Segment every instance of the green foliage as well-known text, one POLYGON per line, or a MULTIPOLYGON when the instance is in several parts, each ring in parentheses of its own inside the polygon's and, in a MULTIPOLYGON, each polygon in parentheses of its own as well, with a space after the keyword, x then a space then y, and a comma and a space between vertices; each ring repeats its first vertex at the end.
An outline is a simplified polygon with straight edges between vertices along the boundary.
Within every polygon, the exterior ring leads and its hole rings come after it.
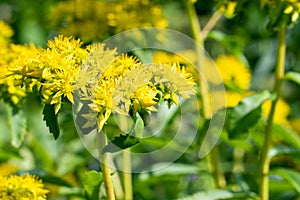
POLYGON ((100 185, 102 184, 103 180, 101 173, 97 172, 93 170, 91 171, 86 172, 84 177, 82 181, 83 182, 83 186, 85 190, 85 195, 86 199, 90 200, 99 199, 100 185))
POLYGON ((242 135, 247 133, 249 129, 255 125, 260 119, 261 115, 261 109, 260 107, 263 102, 267 100, 272 98, 272 94, 271 93, 267 91, 262 91, 264 92, 254 94, 254 95, 247 97, 236 106, 233 108, 227 110, 228 114, 227 131, 228 129, 229 137, 233 138, 237 138, 242 136, 242 135))
POLYGON ((296 72, 289 72, 285 75, 285 79, 292 81, 298 84, 299 86, 300 84, 300 73, 296 72))
POLYGON ((54 105, 46 104, 45 105, 43 111, 43 116, 44 114, 43 120, 45 120, 46 124, 49 128, 50 133, 52 133, 55 140, 56 139, 59 137, 60 131, 57 118, 58 117, 56 113, 55 115, 55 110, 54 105))
MULTIPOLYGON (((264 146, 265 129, 269 111, 265 105, 276 98, 275 93, 270 92, 274 87, 273 82, 274 68, 277 59, 275 51, 277 43, 276 32, 281 27, 290 27, 287 39, 287 59, 285 65, 286 74, 282 86, 280 100, 285 101, 289 110, 285 110, 283 105, 277 105, 272 126, 271 146, 267 155, 270 162, 269 185, 270 200, 298 200, 300 196, 300 129, 291 121, 300 117, 299 97, 300 77, 300 56, 298 47, 300 28, 297 17, 299 13, 299 2, 291 0, 267 0, 241 1, 223 0, 213 1, 199 0, 194 4, 201 27, 207 37, 203 38, 206 52, 214 59, 220 55, 231 54, 242 61, 251 72, 251 88, 235 91, 238 98, 229 95, 233 88, 226 87, 229 99, 240 103, 222 109, 226 111, 225 123, 220 137, 209 156, 199 159, 199 150, 204 147, 202 143, 209 129, 215 128, 210 124, 213 120, 200 118, 196 123, 198 133, 194 142, 171 164, 155 161, 161 158, 149 158, 145 164, 150 171, 133 174, 133 200, 176 199, 204 199, 208 200, 223 199, 259 199, 259 191, 261 174, 259 156, 264 146), (216 21, 217 12, 223 6, 231 11, 231 18, 220 16, 216 21), (206 26, 208 21, 215 26, 210 28, 206 26), (228 5, 237 2, 236 8, 228 5), (277 119, 284 118, 284 123, 277 119)), ((0 167, 7 162, 19 167, 15 175, 27 173, 38 176, 50 190, 48 200, 63 199, 93 200, 106 196, 104 190, 104 174, 100 172, 98 160, 94 158, 81 142, 80 137, 86 137, 96 129, 97 113, 91 113, 90 100, 86 100, 75 117, 75 121, 84 135, 79 137, 74 124, 71 101, 73 93, 68 92, 69 96, 62 95, 57 98, 62 101, 60 112, 55 114, 55 104, 44 104, 35 95, 48 85, 42 81, 30 89, 30 77, 37 75, 27 69, 28 65, 16 63, 16 69, 29 75, 19 79, 19 74, 12 78, 13 82, 6 82, 6 69, 10 69, 8 63, 16 59, 8 51, 18 50, 15 45, 31 41, 46 47, 47 38, 51 38, 63 29, 81 35, 85 41, 99 42, 98 38, 108 38, 114 33, 136 26, 135 18, 139 19, 137 24, 148 26, 146 12, 140 17, 135 15, 134 4, 138 3, 140 7, 153 8, 152 14, 156 17, 150 20, 152 24, 169 21, 169 27, 188 35, 192 32, 184 3, 179 1, 123 1, 123 9, 130 5, 130 9, 121 14, 129 14, 126 19, 118 15, 118 24, 114 25, 114 14, 121 12, 116 5, 106 10, 102 7, 105 12, 97 12, 98 7, 93 7, 95 15, 85 6, 71 7, 63 7, 65 1, 44 0, 41 4, 28 0, 22 1, 3 0, 0 4, 0 17, 14 29, 15 35, 9 39, 9 45, 4 45, 0 36, 0 68, 0 167), (60 14, 54 17, 54 22, 49 22, 53 16, 47 16, 50 10, 58 4, 60 14), (88 121, 87 114, 91 114, 91 126, 83 128, 88 121), (32 95, 24 95, 19 91, 31 91, 32 95), (75 30, 70 25, 70 21, 76 23, 75 30), (156 21, 162 14, 166 17, 156 21), (99 22, 104 21, 105 29, 99 22), (156 10, 152 5, 159 5, 156 10), (63 14, 71 13, 71 17, 63 14)), ((103 151, 110 154, 119 155, 119 151, 146 152, 163 148, 167 145, 173 151, 180 151, 182 141, 173 141, 180 123, 187 136, 192 135, 194 130, 189 122, 194 122, 195 102, 185 101, 190 117, 182 119, 180 109, 172 113, 166 118, 156 114, 159 105, 152 110, 144 109, 136 105, 134 116, 132 112, 125 120, 112 117, 106 122, 104 130, 109 140, 103 151), (165 122, 156 135, 147 135, 150 128, 162 124, 158 122, 165 122)), ((30 65, 36 65, 42 70, 37 72, 41 77, 35 80, 44 79, 48 66, 40 66, 36 60, 41 54, 37 54, 34 58, 29 56, 30 65)), ((152 62, 153 51, 135 51, 142 61, 152 62)), ((111 175, 116 186, 123 180, 118 171, 114 171, 111 175)), ((52 60, 58 63, 57 68, 49 68, 49 72, 60 75, 62 64, 57 60, 52 60)), ((174 94, 170 93, 167 102, 174 103, 181 100, 174 94)), ((86 1, 79 0, 74 3, 91 6, 94 0, 86 1)), ((194 52, 184 52, 190 60, 197 59, 194 52)), ((164 94, 158 93, 152 101, 158 102, 159 96, 164 94)), ((101 55, 95 54, 95 59, 104 57, 104 50, 101 55)), ((119 195, 122 196, 123 186, 119 185, 119 195)), ((106 59, 112 62, 115 51, 111 51, 111 59, 106 59)), ((57 92, 57 88, 54 83, 50 89, 57 92)), ((64 54, 65 61, 73 56, 64 54)), ((102 5, 107 5, 104 1, 95 1, 102 5)), ((175 49, 182 44, 171 44, 175 49)), ((85 43, 83 47, 89 50, 89 44, 85 43)), ((75 63, 81 66, 80 61, 76 58, 75 63)), ((19 58, 22 52, 14 52, 19 58)), ((189 63, 183 62, 189 71, 189 63)), ((105 61, 98 63, 100 69, 105 61)), ((163 62, 171 59, 164 56, 163 62)), ((70 82, 70 88, 74 87, 74 82, 70 82)), ((230 63, 238 73, 239 69, 230 63)), ((99 74, 96 68, 96 81, 99 74)), ((138 93, 143 96, 149 93, 138 93)), ((114 164, 121 165, 118 160, 114 164)), ((0 174, 6 170, 1 168, 0 174)), ((60 59, 59 52, 56 59, 60 59)), ((167 24, 162 23, 161 28, 167 24)), ((200 91, 196 85, 195 90, 200 91)), ((219 112, 214 117, 218 118, 219 112)))

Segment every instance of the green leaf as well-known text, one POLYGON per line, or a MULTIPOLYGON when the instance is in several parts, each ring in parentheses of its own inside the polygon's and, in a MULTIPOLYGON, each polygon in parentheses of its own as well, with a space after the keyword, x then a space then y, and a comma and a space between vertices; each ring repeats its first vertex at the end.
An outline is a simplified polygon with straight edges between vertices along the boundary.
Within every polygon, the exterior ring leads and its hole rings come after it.
POLYGON ((142 138, 143 133, 144 129, 144 122, 143 118, 138 114, 140 113, 136 113, 136 118, 133 129, 133 135, 139 138, 142 138))
POLYGON ((228 190, 225 190, 217 189, 215 190, 210 190, 196 193, 190 196, 189 196, 177 199, 180 200, 210 200, 229 199, 242 199, 244 200, 257 199, 257 195, 253 193, 248 192, 239 193, 235 193, 228 190))
POLYGON ((231 125, 229 130, 228 131, 229 138, 242 138, 249 132, 247 131, 256 125, 259 120, 261 116, 261 107, 259 107, 249 112, 249 113, 233 123, 234 124, 229 124, 231 125))
POLYGON ((300 73, 296 72, 289 72, 285 75, 285 79, 290 80, 300 85, 300 73))
POLYGON ((89 200, 99 199, 100 186, 103 180, 102 175, 101 173, 94 170, 93 170, 85 173, 85 176, 83 180, 82 181, 85 191, 86 197, 89 200))
POLYGON ((200 172, 200 168, 198 166, 190 164, 178 163, 174 163, 170 164, 166 163, 158 163, 152 166, 154 176, 171 175, 182 175, 193 174, 197 174, 200 172), (159 170, 154 170, 156 169, 161 169, 159 170))
POLYGON ((291 169, 281 168, 277 168, 279 169, 272 170, 271 173, 274 174, 281 176, 283 178, 293 186, 300 195, 300 173, 291 169))
POLYGON ((294 154, 298 154, 300 153, 300 149, 296 148, 289 147, 285 146, 277 145, 279 146, 276 146, 270 149, 269 154, 269 158, 272 158, 279 155, 285 155, 294 154))
POLYGON ((116 152, 122 150, 120 149, 125 149, 133 146, 139 143, 140 142, 139 138, 136 137, 128 134, 124 135, 121 135, 117 137, 116 137, 111 141, 109 141, 107 145, 103 148, 103 152, 116 152))
POLYGON ((261 114, 261 109, 260 107, 263 102, 267 100, 272 98, 274 96, 268 91, 262 91, 262 92, 254 94, 254 95, 244 98, 238 105, 232 108, 228 109, 227 123, 229 136, 229 137, 233 138, 242 136, 239 134, 244 134, 259 121, 261 114))
POLYGON ((285 142, 297 148, 300 148, 300 138, 298 134, 289 128, 286 127, 282 125, 277 124, 273 124, 272 128, 273 134, 276 138, 276 136, 279 137, 285 142))
POLYGON ((26 130, 27 128, 27 122, 26 117, 23 110, 19 110, 18 112, 11 117, 11 143, 15 148, 19 148, 21 145, 24 139, 27 132, 26 130))
POLYGON ((50 134, 51 132, 56 140, 59 136, 60 132, 58 123, 57 116, 55 113, 54 105, 46 104, 45 105, 43 111, 43 116, 44 114, 43 120, 46 121, 46 124, 49 128, 50 134))

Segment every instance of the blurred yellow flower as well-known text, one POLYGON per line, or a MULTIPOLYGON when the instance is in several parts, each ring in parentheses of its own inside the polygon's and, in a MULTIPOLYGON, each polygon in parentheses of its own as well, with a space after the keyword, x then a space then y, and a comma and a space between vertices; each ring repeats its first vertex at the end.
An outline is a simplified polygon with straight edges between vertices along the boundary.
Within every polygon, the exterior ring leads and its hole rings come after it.
POLYGON ((229 55, 221 55, 215 60, 215 64, 216 64, 218 68, 225 85, 231 89, 236 90, 246 90, 249 88, 251 75, 250 71, 240 60, 233 56, 229 55))
POLYGON ((17 172, 18 168, 15 166, 9 163, 4 163, 0 165, 0 178, 1 176, 3 177, 8 176, 16 172, 17 172))
POLYGON ((20 200, 44 200, 46 199, 46 195, 49 191, 45 189, 43 183, 34 176, 27 174, 19 176, 7 176, 9 177, 0 176, 0 198, 3 200, 11 200, 15 199, 20 200))
MULTIPOLYGON (((282 99, 280 98, 277 103, 277 104, 273 120, 277 123, 280 124, 290 127, 290 123, 289 123, 288 119, 287 119, 290 113, 290 108, 288 104, 282 99)), ((263 115, 267 117, 270 111, 272 101, 270 99, 262 104, 262 111, 263 115)))
POLYGON ((228 91, 226 91, 216 90, 211 92, 211 96, 209 97, 213 98, 213 101, 210 102, 215 104, 211 105, 213 106, 213 113, 217 113, 215 112, 225 107, 233 107, 238 105, 241 100, 245 97, 245 94, 241 94, 236 92, 228 91))
POLYGON ((287 14, 291 15, 291 20, 292 22, 296 22, 299 18, 300 8, 300 2, 297 0, 287 0, 288 4, 289 5, 285 8, 284 13, 287 14))
POLYGON ((51 16, 50 22, 51 22, 53 26, 58 28, 60 33, 67 35, 71 35, 79 37, 85 41, 92 41, 102 39, 112 34, 115 34, 129 29, 152 26, 153 27, 167 27, 167 22, 163 15, 161 7, 148 0, 134 0, 112 1, 79 0, 74 1, 63 1, 59 2, 52 8, 50 16, 51 16))
POLYGON ((13 35, 13 31, 11 27, 7 24, 4 21, 0 20, 0 44, 1 48, 5 47, 6 45, 7 47, 10 41, 11 36, 13 35))
POLYGON ((289 120, 291 127, 300 134, 300 118, 294 118, 290 120, 289 120))

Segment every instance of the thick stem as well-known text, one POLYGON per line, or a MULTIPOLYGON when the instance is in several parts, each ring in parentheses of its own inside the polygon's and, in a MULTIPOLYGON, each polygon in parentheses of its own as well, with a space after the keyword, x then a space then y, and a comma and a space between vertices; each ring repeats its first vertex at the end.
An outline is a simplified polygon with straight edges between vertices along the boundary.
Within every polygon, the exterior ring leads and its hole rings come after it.
MULTIPOLYGON (((197 66, 198 72, 202 75, 198 84, 200 89, 200 96, 198 99, 199 104, 201 108, 201 114, 205 120, 210 120, 212 113, 212 111, 209 99, 208 89, 206 88, 204 80, 202 79, 203 75, 203 69, 202 71, 203 62, 205 58, 204 45, 204 38, 200 37, 202 34, 200 23, 197 14, 192 0, 186 0, 186 6, 190 24, 193 38, 198 44, 196 46, 196 54, 198 58, 197 66)), ((214 178, 215 183, 218 188, 226 186, 226 180, 222 171, 220 168, 220 164, 218 146, 215 146, 211 153, 207 156, 209 169, 210 170, 214 178)), ((215 23, 219 18, 217 14, 214 19, 215 23)), ((211 25, 208 26, 212 27, 211 25)))
POLYGON ((268 178, 270 161, 268 155, 271 144, 272 138, 272 128, 274 115, 275 113, 276 105, 280 96, 280 93, 282 81, 284 77, 284 64, 285 60, 286 42, 286 27, 281 27, 278 33, 278 44, 277 61, 276 65, 275 74, 274 93, 276 94, 276 98, 272 101, 271 108, 269 113, 265 130, 265 133, 264 144, 261 151, 260 160, 261 168, 260 166, 261 179, 260 188, 260 192, 261 200, 268 200, 269 198, 269 182, 268 178))
POLYGON ((131 162, 130 151, 129 149, 125 149, 124 151, 123 149, 123 176, 124 190, 125 200, 131 200, 133 199, 132 182, 131 166, 131 162))
POLYGON ((106 136, 103 132, 99 132, 101 133, 98 133, 99 146, 98 144, 99 157, 100 165, 103 177, 106 194, 106 199, 109 200, 115 200, 114 190, 112 181, 111 176, 110 169, 108 163, 108 153, 104 153, 102 150, 105 145, 107 144, 107 140, 106 136))

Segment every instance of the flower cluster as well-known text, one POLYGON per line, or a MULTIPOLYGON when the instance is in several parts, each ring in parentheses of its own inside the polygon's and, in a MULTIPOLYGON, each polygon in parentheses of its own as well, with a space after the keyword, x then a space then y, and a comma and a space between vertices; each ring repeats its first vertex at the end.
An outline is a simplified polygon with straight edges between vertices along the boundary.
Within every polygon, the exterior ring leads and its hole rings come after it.
MULTIPOLYGON (((147 66, 143 64, 134 57, 126 55, 117 56, 116 50, 105 49, 103 45, 93 45, 82 49, 82 42, 71 37, 65 37, 61 35, 49 41, 46 49, 36 47, 32 44, 28 45, 17 45, 11 44, 6 48, 10 58, 4 61, 0 68, 3 73, 0 76, 0 84, 7 88, 1 92, 8 96, 14 104, 18 104, 20 100, 28 93, 34 93, 38 94, 44 104, 48 104, 53 105, 55 114, 59 112, 62 102, 69 102, 74 103, 73 95, 75 91, 80 91, 83 100, 91 102, 89 106, 97 116, 98 129, 101 130, 111 113, 116 112, 122 114, 130 114, 133 116, 138 112, 149 112, 156 109, 153 107, 163 100, 167 101, 170 107, 173 103, 178 104, 179 96, 187 97, 194 92, 192 87, 194 84, 193 76, 184 67, 177 63, 171 62, 160 63, 147 66)), ((95 121, 89 121, 85 126, 95 126, 95 121)))
POLYGON ((46 49, 36 47, 32 44, 26 45, 22 45, 8 44, 6 51, 6 56, 1 56, 0 77, 1 92, 4 98, 5 99, 15 105, 28 93, 36 92, 41 96, 44 103, 55 105, 55 112, 57 113, 61 106, 61 102, 65 99, 68 101, 73 102, 72 91, 73 93, 76 78, 78 74, 78 71, 83 59, 89 54, 89 47, 85 49, 81 48, 82 42, 71 37, 59 36, 48 42, 48 48, 46 49))
POLYGON ((118 33, 129 29, 143 27, 167 27, 167 22, 163 15, 161 7, 148 0, 137 0, 115 1, 106 1, 84 0, 76 0, 74 1, 62 1, 60 2, 52 8, 50 21, 53 26, 58 28, 59 32, 65 35, 70 35, 78 37, 85 41, 90 41, 102 39, 112 34, 118 33))
POLYGON ((88 79, 80 76, 78 82, 80 90, 80 95, 82 100, 91 102, 89 106, 93 112, 84 115, 87 121, 83 128, 87 128, 95 125, 94 114, 97 113, 97 123, 99 132, 103 128, 111 113, 128 114, 133 116, 138 112, 148 112, 156 110, 154 106, 158 104, 162 101, 167 101, 169 105, 178 104, 178 97, 181 96, 186 98, 194 92, 192 86, 195 84, 191 73, 185 71, 185 68, 177 63, 153 64, 147 66, 142 63, 132 56, 125 55, 115 56, 115 51, 106 49, 101 45, 96 48, 93 48, 90 55, 83 64, 80 74, 85 74, 88 79), (102 54, 102 62, 97 62, 99 54, 102 54))
POLYGON ((22 175, 18 176, 16 175, 12 175, 12 173, 15 173, 17 169, 16 167, 10 164, 6 163, 0 165, 1 172, 0 177, 0 198, 4 200, 16 200, 14 199, 23 200, 44 200, 46 199, 46 195, 49 191, 45 189, 43 184, 42 181, 37 179, 37 177, 27 174, 22 175))

